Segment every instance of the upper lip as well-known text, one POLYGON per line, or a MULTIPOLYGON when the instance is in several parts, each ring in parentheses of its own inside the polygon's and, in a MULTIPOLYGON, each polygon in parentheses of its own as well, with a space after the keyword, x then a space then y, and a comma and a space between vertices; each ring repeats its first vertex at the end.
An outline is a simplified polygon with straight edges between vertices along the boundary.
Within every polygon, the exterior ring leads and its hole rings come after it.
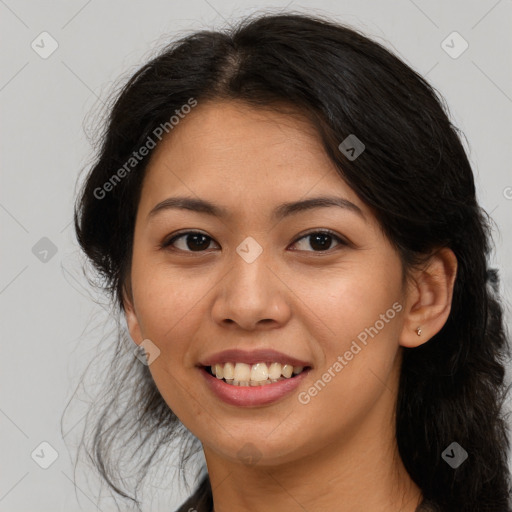
POLYGON ((239 349, 229 349, 214 354, 206 358, 198 364, 202 366, 212 366, 216 364, 223 364, 229 362, 239 362, 251 365, 261 362, 277 362, 283 364, 290 364, 294 366, 311 366, 310 363, 295 358, 272 349, 261 349, 248 351, 239 349))

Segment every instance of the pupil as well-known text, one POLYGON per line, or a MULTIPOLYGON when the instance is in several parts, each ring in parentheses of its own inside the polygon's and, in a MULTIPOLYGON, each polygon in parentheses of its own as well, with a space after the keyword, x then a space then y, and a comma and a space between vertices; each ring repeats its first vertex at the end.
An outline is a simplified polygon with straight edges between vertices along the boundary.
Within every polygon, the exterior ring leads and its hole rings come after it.
POLYGON ((310 235, 312 239, 310 243, 312 248, 328 249, 330 247, 331 243, 331 236, 326 234, 319 233, 314 235, 310 235), (323 243, 318 241, 320 240, 318 239, 324 239, 323 243), (318 243, 318 247, 314 246, 318 243), (325 239, 327 239, 327 243, 326 241, 325 239))
POLYGON ((201 234, 191 234, 187 236, 187 247, 192 250, 200 250, 208 247, 209 243, 207 240, 209 238, 205 235, 201 234), (191 239, 193 240, 192 244, 189 243, 191 239), (202 239, 202 243, 197 241, 202 239))

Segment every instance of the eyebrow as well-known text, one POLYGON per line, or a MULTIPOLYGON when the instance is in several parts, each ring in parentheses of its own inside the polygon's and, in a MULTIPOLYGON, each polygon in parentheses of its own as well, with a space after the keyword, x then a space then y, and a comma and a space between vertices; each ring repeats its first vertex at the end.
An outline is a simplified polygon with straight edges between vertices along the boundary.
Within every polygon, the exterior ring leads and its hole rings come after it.
MULTIPOLYGON (((293 202, 284 203, 275 208, 272 214, 272 218, 276 220, 281 220, 292 215, 308 211, 319 208, 330 207, 339 207, 354 212, 366 221, 366 217, 362 211, 358 206, 346 199, 334 196, 320 196, 293 202)), ((157 204, 148 214, 148 219, 160 212, 171 209, 183 209, 205 214, 220 218, 226 218, 230 216, 229 211, 209 201, 203 199, 180 196, 178 197, 170 197, 157 204)))

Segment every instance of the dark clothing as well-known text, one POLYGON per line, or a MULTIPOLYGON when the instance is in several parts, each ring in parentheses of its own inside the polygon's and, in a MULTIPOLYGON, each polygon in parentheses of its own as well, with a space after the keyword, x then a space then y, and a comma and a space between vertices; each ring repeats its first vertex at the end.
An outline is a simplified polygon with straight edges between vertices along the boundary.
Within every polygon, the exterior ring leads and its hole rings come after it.
POLYGON ((213 500, 210 483, 208 475, 206 475, 201 482, 196 492, 183 503, 175 512, 188 512, 191 508, 190 512, 211 512, 213 508, 213 500))
MULTIPOLYGON (((175 512, 211 512, 213 507, 213 501, 210 482, 207 474, 201 482, 196 492, 179 507, 175 512)), ((415 512, 438 512, 438 508, 433 504, 424 499, 418 507, 415 512)))

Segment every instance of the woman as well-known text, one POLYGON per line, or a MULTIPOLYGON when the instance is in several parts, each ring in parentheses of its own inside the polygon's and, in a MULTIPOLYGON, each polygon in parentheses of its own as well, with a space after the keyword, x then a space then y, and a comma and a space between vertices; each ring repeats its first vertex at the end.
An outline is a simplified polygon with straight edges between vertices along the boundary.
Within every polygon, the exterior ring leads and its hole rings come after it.
POLYGON ((123 329, 111 368, 109 400, 93 430, 91 453, 103 477, 117 494, 137 502, 139 485, 157 455, 177 438, 182 449, 182 464, 202 447, 208 470, 196 492, 179 510, 296 511, 510 511, 510 477, 507 465, 508 435, 501 405, 505 398, 504 357, 509 354, 494 274, 486 265, 491 236, 485 212, 477 205, 473 173, 456 131, 431 86, 389 51, 348 27, 310 16, 285 14, 248 19, 228 33, 200 31, 173 44, 136 73, 123 88, 110 113, 100 153, 83 186, 76 208, 75 225, 80 245, 102 276, 126 323, 130 337, 140 349, 135 358, 123 329), (127 489, 119 476, 122 455, 136 435, 140 436, 141 472, 135 489, 127 489))

